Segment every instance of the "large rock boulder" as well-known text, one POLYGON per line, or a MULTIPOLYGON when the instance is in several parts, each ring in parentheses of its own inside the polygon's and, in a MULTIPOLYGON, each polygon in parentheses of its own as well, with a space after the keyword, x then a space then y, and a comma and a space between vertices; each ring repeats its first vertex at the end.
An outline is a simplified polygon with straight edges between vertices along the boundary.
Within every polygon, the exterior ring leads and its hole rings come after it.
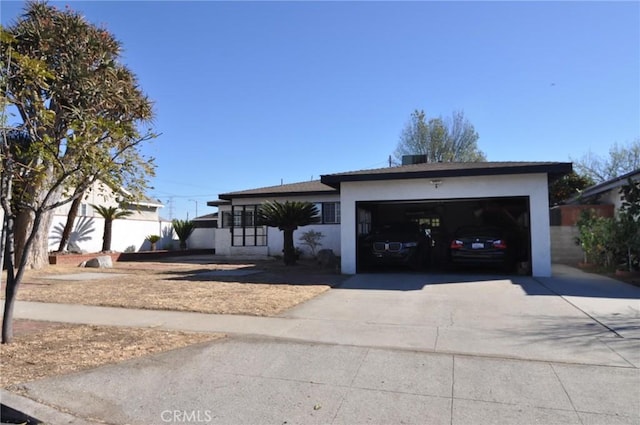
POLYGON ((85 267, 96 268, 111 268, 113 267, 112 260, 111 256, 106 255, 104 256, 99 256, 86 261, 85 266, 85 267))

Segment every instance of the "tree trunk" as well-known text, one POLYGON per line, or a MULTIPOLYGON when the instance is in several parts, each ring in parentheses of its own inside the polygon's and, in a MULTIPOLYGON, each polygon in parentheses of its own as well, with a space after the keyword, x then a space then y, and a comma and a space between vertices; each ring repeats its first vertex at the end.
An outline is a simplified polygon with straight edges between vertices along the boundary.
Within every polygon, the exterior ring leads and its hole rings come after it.
MULTIPOLYGON (((38 230, 35 234, 31 248, 27 253, 25 267, 32 269, 40 269, 47 265, 49 261, 48 254, 49 232, 53 217, 53 211, 41 212, 41 224, 38 230)), ((15 227, 15 253, 16 251, 15 261, 18 262, 22 257, 27 237, 32 232, 34 219, 34 214, 29 211, 22 211, 16 216, 15 227)))
POLYGON ((7 227, 6 231, 5 256, 7 271, 6 293, 2 327, 2 343, 9 343, 13 338, 13 310, 18 288, 24 275, 24 272, 27 267, 28 257, 36 239, 38 233, 38 229, 42 229, 42 223, 43 213, 35 214, 33 221, 31 230, 25 239, 22 256, 18 257, 15 251, 15 226, 13 217, 9 216, 9 220, 5 223, 7 227))
POLYGON ((6 277, 5 299, 3 316, 1 342, 4 344, 12 342, 13 336, 13 313, 18 286, 20 282, 16 280, 14 269, 14 248, 15 248, 13 236, 14 225, 13 220, 9 217, 5 222, 6 237, 4 247, 4 260, 6 267, 6 277))
POLYGON ((62 252, 66 250, 70 237, 72 231, 83 199, 83 195, 75 199, 74 199, 70 206, 68 214, 66 223, 62 233, 59 245, 57 252, 62 252))
POLYGON ((107 219, 105 219, 104 228, 103 239, 102 252, 109 252, 111 248, 112 228, 112 226, 113 220, 107 219))
POLYGON ((29 268, 34 269, 40 269, 47 266, 49 263, 49 233, 54 216, 53 211, 48 211, 43 213, 42 212, 41 224, 37 233, 36 233, 34 241, 28 253, 29 268))
MULTIPOLYGON (((33 241, 27 253, 26 259, 25 268, 39 269, 48 264, 49 242, 49 233, 53 217, 53 210, 47 210, 39 213, 36 232, 33 236, 33 241)), ((15 235, 14 239, 15 243, 15 260, 16 267, 20 267, 23 253, 27 238, 31 235, 34 223, 35 217, 34 213, 26 209, 16 212, 14 228, 15 235)), ((35 201, 35 205, 41 205, 45 208, 57 202, 60 198, 62 192, 62 188, 51 189, 51 192, 41 189, 49 184, 52 177, 48 176, 45 183, 29 188, 34 193, 45 192, 38 195, 42 198, 35 201), (48 194, 50 195, 43 206, 44 198, 48 194)))
POLYGON ((283 235, 284 239, 283 241, 284 261, 285 265, 296 265, 296 259, 294 243, 293 238, 294 229, 286 228, 288 229, 283 229, 283 235))

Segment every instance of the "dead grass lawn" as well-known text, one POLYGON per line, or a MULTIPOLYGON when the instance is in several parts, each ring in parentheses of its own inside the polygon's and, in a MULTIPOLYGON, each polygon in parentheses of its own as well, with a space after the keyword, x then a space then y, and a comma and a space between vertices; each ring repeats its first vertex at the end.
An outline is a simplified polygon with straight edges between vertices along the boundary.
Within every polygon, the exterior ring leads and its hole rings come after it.
MULTIPOLYGON (((80 269, 76 267, 54 266, 27 272, 18 293, 18 300, 149 309, 158 309, 223 314, 240 314, 266 316, 276 315, 325 291, 344 280, 343 276, 321 269, 311 262, 288 268, 275 261, 238 264, 216 264, 210 261, 183 260, 176 262, 129 262, 115 263, 112 269, 80 269), (105 273, 105 279, 91 280, 54 280, 46 277, 79 273, 105 273), (241 270, 258 272, 243 276, 210 276, 205 273, 217 270, 241 270)), ((6 387, 40 378, 73 372, 222 337, 220 334, 205 334, 147 329, 78 325, 20 320, 14 320, 14 343, 0 346, 0 386, 6 387)))
POLYGON ((100 365, 119 362, 125 360, 223 337, 223 334, 214 334, 192 333, 151 329, 126 328, 82 325, 70 325, 54 323, 17 320, 14 323, 16 337, 12 343, 0 345, 0 387, 6 387, 33 380, 92 368, 100 365))
POLYGON ((117 262, 112 269, 80 269, 76 267, 50 266, 42 270, 28 272, 18 293, 18 300, 119 307, 126 308, 155 309, 200 312, 204 313, 267 316, 277 315, 294 306, 318 295, 343 280, 343 276, 325 271, 311 263, 286 268, 273 260, 255 263, 235 264, 140 262, 117 262), (126 275, 94 280, 53 280, 46 277, 56 274, 70 274, 88 272, 110 274, 117 273, 126 275), (243 276, 211 276, 206 273, 217 270, 254 271, 258 273, 243 276))

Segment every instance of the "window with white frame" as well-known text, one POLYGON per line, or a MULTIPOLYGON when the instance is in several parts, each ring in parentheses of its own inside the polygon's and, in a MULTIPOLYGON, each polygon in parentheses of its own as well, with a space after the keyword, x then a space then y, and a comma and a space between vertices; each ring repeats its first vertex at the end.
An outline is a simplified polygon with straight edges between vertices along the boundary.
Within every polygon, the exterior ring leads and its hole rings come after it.
POLYGON ((318 213, 316 217, 318 217, 318 223, 323 224, 340 224, 340 202, 318 202, 313 204, 317 208, 318 213))
POLYGON ((322 223, 327 224, 336 224, 340 223, 340 202, 328 202, 322 204, 322 223))

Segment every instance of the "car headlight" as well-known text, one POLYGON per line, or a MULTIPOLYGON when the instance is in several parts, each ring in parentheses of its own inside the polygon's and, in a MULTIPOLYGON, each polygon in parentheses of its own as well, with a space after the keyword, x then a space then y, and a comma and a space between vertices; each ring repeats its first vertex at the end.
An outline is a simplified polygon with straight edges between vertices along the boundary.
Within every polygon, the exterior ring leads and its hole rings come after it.
POLYGON ((403 246, 404 247, 406 248, 417 247, 417 242, 406 242, 408 243, 404 243, 403 246))

